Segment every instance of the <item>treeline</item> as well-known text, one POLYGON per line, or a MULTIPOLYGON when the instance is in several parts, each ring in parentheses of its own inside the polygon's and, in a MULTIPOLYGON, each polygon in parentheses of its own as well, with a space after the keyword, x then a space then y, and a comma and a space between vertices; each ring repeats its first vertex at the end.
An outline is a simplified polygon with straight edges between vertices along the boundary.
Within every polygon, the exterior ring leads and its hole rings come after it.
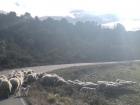
POLYGON ((124 27, 120 24, 116 25, 115 29, 107 29, 102 27, 94 22, 78 22, 75 24, 70 23, 65 19, 59 20, 55 20, 51 18, 46 19, 41 21, 38 17, 33 18, 28 12, 23 15, 17 16, 15 12, 11 12, 6 14, 0 14, 0 69, 7 68, 21 67, 38 65, 55 64, 67 63, 84 62, 89 62, 106 61, 138 59, 140 58, 140 31, 132 32, 127 32, 124 27))

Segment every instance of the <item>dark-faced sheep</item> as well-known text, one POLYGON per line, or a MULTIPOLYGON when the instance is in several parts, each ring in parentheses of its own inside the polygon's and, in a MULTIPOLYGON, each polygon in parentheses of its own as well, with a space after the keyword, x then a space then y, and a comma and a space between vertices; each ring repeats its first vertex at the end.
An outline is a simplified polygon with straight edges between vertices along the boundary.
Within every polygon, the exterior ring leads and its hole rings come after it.
POLYGON ((22 97, 23 96, 28 96, 29 94, 28 95, 30 87, 29 85, 26 87, 21 87, 20 92, 22 97))
POLYGON ((39 73, 37 74, 37 78, 39 78, 39 79, 46 75, 47 73, 42 72, 44 73, 39 73))
POLYGON ((35 72, 31 69, 27 69, 26 72, 27 70, 26 74, 31 74, 35 72))
POLYGON ((28 74, 25 80, 27 83, 31 83, 37 80, 37 74, 35 73, 31 73, 33 74, 28 74))

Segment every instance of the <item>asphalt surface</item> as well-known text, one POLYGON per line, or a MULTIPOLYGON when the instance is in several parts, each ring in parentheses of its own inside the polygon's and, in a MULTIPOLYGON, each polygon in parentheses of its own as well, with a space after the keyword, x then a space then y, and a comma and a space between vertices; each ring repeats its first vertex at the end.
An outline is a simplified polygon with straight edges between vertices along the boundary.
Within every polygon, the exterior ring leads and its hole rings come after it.
POLYGON ((26 105, 25 101, 21 98, 11 97, 7 99, 5 99, 0 101, 0 105, 26 105))
MULTIPOLYGON (((119 64, 123 63, 136 62, 138 62, 139 61, 140 63, 140 60, 134 60, 132 61, 128 61, 114 62, 107 62, 93 63, 82 63, 68 64, 54 65, 40 66, 34 67, 30 67, 18 69, 11 69, 14 70, 31 69, 36 71, 34 72, 47 72, 55 70, 59 70, 60 69, 72 67, 81 66, 95 65, 108 64, 114 64, 121 63, 119 64)), ((7 98, 9 99, 1 100, 0 101, 0 105, 27 105, 23 99, 22 98, 18 98, 13 96, 14 97, 7 98)), ((11 72, 11 70, 9 71, 10 70, 5 71, 7 70, 0 72, 0 74, 6 74, 11 72)))

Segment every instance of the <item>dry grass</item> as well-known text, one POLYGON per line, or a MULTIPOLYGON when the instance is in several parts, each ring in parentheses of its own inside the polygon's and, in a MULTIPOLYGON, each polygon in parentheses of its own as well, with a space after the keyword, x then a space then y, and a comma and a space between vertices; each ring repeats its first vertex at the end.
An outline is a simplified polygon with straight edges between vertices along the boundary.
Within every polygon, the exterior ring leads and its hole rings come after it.
POLYGON ((130 63, 126 64, 117 64, 99 65, 80 67, 74 67, 57 71, 54 72, 63 77, 67 80, 69 79, 72 80, 78 79, 82 81, 90 81, 95 82, 99 80, 115 81, 117 78, 127 80, 136 81, 137 83, 137 85, 133 87, 131 87, 129 88, 133 90, 136 91, 129 94, 123 94, 116 96, 118 97, 111 96, 113 97, 107 97, 106 95, 99 93, 100 94, 95 94, 91 96, 85 95, 79 92, 68 87, 60 87, 50 88, 46 88, 42 86, 38 83, 37 82, 33 84, 32 83, 32 88, 30 91, 30 95, 27 99, 27 100, 30 104, 31 105, 140 105, 140 88, 139 84, 140 78, 140 63, 130 63))
POLYGON ((101 80, 114 81, 119 78, 121 79, 134 81, 139 82, 140 80, 140 63, 130 63, 126 64, 118 64, 96 65, 92 66, 78 67, 72 67, 68 69, 64 69, 55 71, 53 73, 59 74, 57 75, 64 77, 67 81, 68 79, 73 80, 78 79, 82 81, 90 81, 95 82, 101 80))
POLYGON ((26 97, 26 101, 30 104, 28 105, 108 105, 107 101, 103 98, 101 98, 98 96, 97 95, 89 96, 87 95, 86 97, 84 94, 77 92, 79 91, 67 89, 70 87, 63 87, 65 86, 58 87, 52 88, 54 87, 46 88, 42 87, 39 83, 35 82, 37 83, 32 84, 32 87, 29 94, 31 95, 28 97, 26 97))

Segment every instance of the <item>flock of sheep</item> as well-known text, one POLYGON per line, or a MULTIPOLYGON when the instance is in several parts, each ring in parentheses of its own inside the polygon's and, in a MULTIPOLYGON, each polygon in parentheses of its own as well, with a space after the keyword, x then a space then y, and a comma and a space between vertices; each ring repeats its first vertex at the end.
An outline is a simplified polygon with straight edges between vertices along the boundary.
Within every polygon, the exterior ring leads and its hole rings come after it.
POLYGON ((0 98, 7 98, 11 95, 13 94, 16 95, 20 89, 23 90, 26 86, 27 88, 27 84, 25 87, 25 79, 27 79, 29 75, 34 73, 33 72, 32 70, 28 70, 24 71, 14 71, 6 76, 4 75, 0 75, 0 98))
POLYGON ((75 87, 73 88, 77 88, 77 90, 80 90, 78 91, 88 95, 92 95, 97 93, 98 92, 108 92, 106 93, 113 92, 111 93, 115 92, 119 92, 121 90, 127 90, 129 86, 131 86, 135 84, 136 84, 136 82, 128 81, 118 79, 114 82, 106 81, 97 81, 96 83, 90 82, 84 82, 77 80, 72 81, 70 80, 67 81, 67 85, 68 83, 69 85, 75 87))
POLYGON ((35 73, 34 71, 30 70, 23 70, 21 71, 14 71, 6 76, 2 75, 0 77, 0 97, 4 97, 8 98, 9 96, 13 94, 17 94, 20 90, 20 93, 23 93, 23 95, 27 95, 30 87, 29 85, 34 82, 37 81, 43 85, 45 87, 50 87, 63 86, 61 85, 72 87, 70 88, 75 88, 80 91, 78 92, 83 92, 87 94, 93 94, 97 92, 98 91, 113 91, 128 88, 126 87, 131 86, 137 83, 134 83, 136 82, 122 80, 118 79, 114 82, 104 81, 97 81, 96 83, 90 82, 83 82, 79 80, 73 80, 75 81, 69 80, 65 80, 61 77, 55 74, 39 73, 35 73))

